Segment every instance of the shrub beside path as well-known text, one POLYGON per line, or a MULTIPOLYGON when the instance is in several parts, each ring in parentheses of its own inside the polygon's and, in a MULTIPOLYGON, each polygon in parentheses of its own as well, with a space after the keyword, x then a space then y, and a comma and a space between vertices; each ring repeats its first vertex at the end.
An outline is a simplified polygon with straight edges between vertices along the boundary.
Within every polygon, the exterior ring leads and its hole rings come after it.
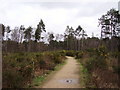
POLYGON ((80 84, 80 64, 76 61, 78 60, 76 60, 72 57, 67 57, 67 62, 61 69, 51 76, 49 77, 48 75, 48 78, 51 78, 45 82, 41 87, 42 88, 82 88, 82 86, 80 84))

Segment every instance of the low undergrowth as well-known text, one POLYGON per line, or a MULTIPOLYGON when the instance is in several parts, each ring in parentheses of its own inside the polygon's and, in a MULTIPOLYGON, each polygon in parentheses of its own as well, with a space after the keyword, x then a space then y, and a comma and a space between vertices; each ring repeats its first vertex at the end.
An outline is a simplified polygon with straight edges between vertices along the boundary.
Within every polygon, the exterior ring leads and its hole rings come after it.
POLYGON ((103 46, 99 46, 101 47, 90 49, 89 49, 82 51, 72 51, 74 50, 67 51, 65 50, 52 52, 34 53, 3 53, 3 88, 16 88, 29 86, 30 87, 36 86, 40 85, 40 84, 50 72, 56 70, 56 66, 58 65, 58 66, 62 64, 65 60, 65 56, 72 56, 76 58, 81 63, 83 75, 83 80, 85 83, 85 87, 90 88, 113 88, 120 87, 118 83, 117 84, 120 73, 120 67, 118 61, 120 56, 120 52, 110 52, 103 46))
POLYGON ((85 77, 84 81, 85 81, 86 88, 116 88, 120 87, 118 83, 119 81, 118 79, 120 74, 119 71, 120 73, 120 68, 118 67, 120 67, 118 63, 119 61, 118 56, 119 58, 120 54, 119 52, 108 52, 104 46, 100 46, 99 48, 95 48, 83 51, 81 51, 77 52, 75 56, 79 61, 82 65, 83 69, 83 73, 85 73, 85 77))
MULTIPOLYGON (((63 63, 65 59, 65 54, 61 53, 64 51, 57 51, 55 52, 48 52, 38 53, 40 52, 36 53, 3 53, 3 67, 2 65, 3 71, 3 75, 2 79, 3 77, 3 82, 2 84, 3 88, 15 88, 26 87, 32 83, 30 82, 34 79, 33 78, 37 77, 39 78, 38 81, 42 81, 44 78, 41 76, 45 74, 45 73, 49 73, 49 71, 54 70, 55 70, 56 65, 63 63), (41 77, 38 77, 39 76, 41 77)), ((37 80, 36 78, 35 80, 37 80)))

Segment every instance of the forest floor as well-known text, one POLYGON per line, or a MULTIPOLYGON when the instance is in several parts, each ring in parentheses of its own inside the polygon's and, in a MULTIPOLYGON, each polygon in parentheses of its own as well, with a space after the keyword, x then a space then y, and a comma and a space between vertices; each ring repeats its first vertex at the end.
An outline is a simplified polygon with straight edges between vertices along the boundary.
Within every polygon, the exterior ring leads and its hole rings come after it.
POLYGON ((37 88, 83 88, 82 82, 83 83, 81 78, 80 80, 80 75, 81 71, 80 68, 80 64, 76 61, 78 60, 76 60, 72 57, 67 57, 67 61, 65 65, 59 70, 54 73, 53 73, 47 77, 47 78, 43 83, 41 86, 37 86, 37 88))

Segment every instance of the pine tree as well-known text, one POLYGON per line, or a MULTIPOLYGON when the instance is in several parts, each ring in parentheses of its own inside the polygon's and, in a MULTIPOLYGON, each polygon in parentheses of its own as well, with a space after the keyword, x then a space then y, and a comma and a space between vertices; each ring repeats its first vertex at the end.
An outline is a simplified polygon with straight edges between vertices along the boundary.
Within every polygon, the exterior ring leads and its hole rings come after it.
POLYGON ((45 27, 45 23, 44 25, 42 18, 41 20, 37 26, 37 28, 35 32, 35 41, 38 42, 41 38, 41 34, 42 32, 46 32, 45 27))

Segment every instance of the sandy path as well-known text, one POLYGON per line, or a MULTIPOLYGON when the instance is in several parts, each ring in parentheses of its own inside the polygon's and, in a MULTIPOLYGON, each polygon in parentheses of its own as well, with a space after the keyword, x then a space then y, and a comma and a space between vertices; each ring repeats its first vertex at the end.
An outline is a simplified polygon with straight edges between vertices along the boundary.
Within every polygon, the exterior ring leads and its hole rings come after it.
POLYGON ((51 80, 49 80, 42 85, 42 88, 80 88, 80 84, 79 79, 80 75, 79 74, 79 65, 76 60, 72 57, 67 57, 68 59, 67 58, 67 63, 58 71, 49 79, 51 80))

